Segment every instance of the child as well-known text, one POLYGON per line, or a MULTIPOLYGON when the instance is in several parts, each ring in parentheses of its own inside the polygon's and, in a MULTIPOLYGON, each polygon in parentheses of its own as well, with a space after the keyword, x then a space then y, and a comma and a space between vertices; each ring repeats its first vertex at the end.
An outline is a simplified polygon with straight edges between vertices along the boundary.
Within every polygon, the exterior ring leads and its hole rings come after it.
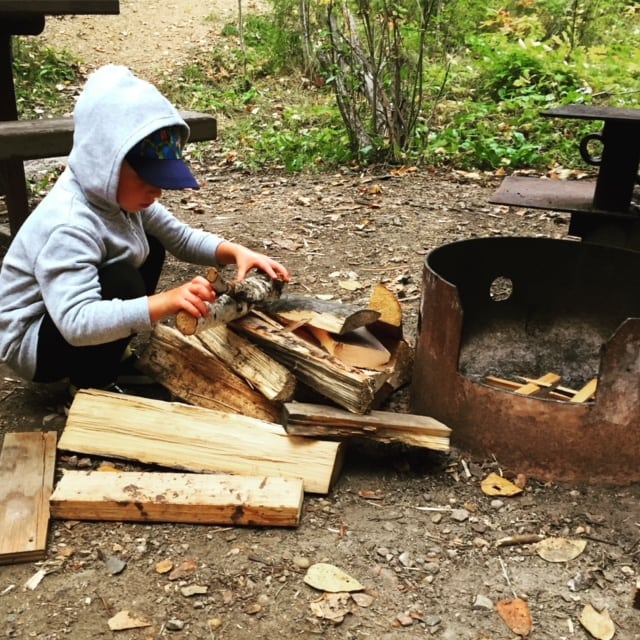
POLYGON ((275 278, 290 280, 287 268, 266 256, 179 221, 158 201, 164 189, 200 188, 181 156, 190 130, 175 108, 152 86, 121 66, 108 65, 91 74, 74 110, 74 143, 64 173, 13 238, 0 270, 0 358, 24 378, 35 382, 53 382, 69 378, 71 389, 92 387, 119 391, 116 385, 121 361, 132 337, 183 309, 198 318, 206 315, 215 295, 209 282, 201 275, 173 289, 155 293, 167 250, 181 260, 200 265, 237 265, 237 277, 242 280, 250 269, 258 268, 275 278))

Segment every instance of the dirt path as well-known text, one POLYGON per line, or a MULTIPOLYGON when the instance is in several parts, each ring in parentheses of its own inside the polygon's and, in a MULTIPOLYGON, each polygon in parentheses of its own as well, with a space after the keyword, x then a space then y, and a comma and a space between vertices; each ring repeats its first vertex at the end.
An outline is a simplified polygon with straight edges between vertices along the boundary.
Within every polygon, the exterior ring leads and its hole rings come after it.
MULTIPOLYGON (((191 1, 175 0, 167 2, 160 0, 120 0, 120 14, 109 16, 68 16, 49 19, 41 38, 44 42, 58 49, 65 49, 79 57, 90 70, 108 63, 124 64, 140 75, 149 79, 168 74, 188 61, 189 53, 195 47, 206 44, 212 32, 229 21, 237 20, 239 3, 235 0, 197 0, 191 1)), ((244 13, 259 11, 263 3, 252 1, 241 5, 244 13)))

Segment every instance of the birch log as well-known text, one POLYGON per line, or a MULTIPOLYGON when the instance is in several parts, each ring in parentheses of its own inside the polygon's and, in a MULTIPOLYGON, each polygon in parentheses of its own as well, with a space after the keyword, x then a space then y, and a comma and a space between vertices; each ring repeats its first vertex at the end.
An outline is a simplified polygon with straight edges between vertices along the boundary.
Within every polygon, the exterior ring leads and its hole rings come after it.
POLYGON ((180 311, 176 316, 176 328, 185 335, 193 335, 204 329, 221 325, 246 315, 253 306, 271 300, 279 298, 284 286, 284 280, 273 279, 265 273, 260 271, 240 281, 226 281, 218 271, 212 268, 208 272, 207 276, 218 296, 214 302, 207 305, 209 313, 207 317, 197 318, 184 311, 180 311))

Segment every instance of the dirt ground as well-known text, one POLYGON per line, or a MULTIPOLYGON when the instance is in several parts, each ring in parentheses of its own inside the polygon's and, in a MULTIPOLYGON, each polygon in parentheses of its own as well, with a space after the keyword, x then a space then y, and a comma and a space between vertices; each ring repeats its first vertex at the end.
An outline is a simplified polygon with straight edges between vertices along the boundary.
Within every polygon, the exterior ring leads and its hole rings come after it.
MULTIPOLYGON (((316 637, 383 640, 430 637, 446 640, 509 640, 523 636, 508 627, 497 611, 498 602, 520 598, 527 603, 534 623, 530 637, 539 640, 611 638, 610 632, 579 622, 586 604, 611 617, 619 640, 640 639, 640 612, 633 608, 640 538, 639 487, 566 486, 529 479, 523 494, 515 498, 485 496, 479 483, 491 472, 500 472, 500 460, 473 459, 455 450, 447 454, 359 442, 350 444, 344 468, 333 490, 326 496, 306 495, 300 527, 290 529, 51 521, 45 562, 0 566, 0 635, 7 638, 78 639, 109 637, 144 640, 168 637, 227 640, 316 637), (336 621, 322 615, 331 598, 302 582, 308 565, 331 562, 366 587, 360 597, 343 599, 344 613, 336 621), (496 546, 504 536, 539 534, 587 542, 584 551, 572 560, 551 563, 540 556, 532 544, 496 546), (125 609, 149 622, 145 628, 111 632, 107 620, 125 609), (157 564, 168 560, 180 571, 160 574, 157 564), (34 589, 25 584, 40 569, 46 574, 34 589)), ((501 178, 489 175, 426 171, 353 173, 347 170, 319 176, 247 175, 226 168, 213 143, 193 169, 206 183, 204 190, 165 197, 178 217, 265 252, 287 264, 294 276, 288 292, 332 296, 339 300, 365 302, 373 286, 381 281, 395 291, 402 302, 408 341, 415 342, 423 260, 428 250, 455 240, 496 235, 566 237, 568 217, 556 213, 500 207, 487 203, 501 178), (344 289, 343 281, 360 284, 344 289)), ((195 47, 215 26, 204 20, 216 3, 200 2, 138 3, 123 1, 121 16, 68 19, 48 22, 47 37, 80 53, 93 64, 131 60, 136 71, 152 73, 158 57, 145 37, 162 32, 164 40, 195 47), (178 8, 192 37, 187 38, 172 17, 178 8), (146 62, 137 45, 153 53, 153 62, 146 62)), ((31 386, 2 368, 0 383, 0 432, 64 430, 64 385, 31 386)), ((169 286, 194 276, 192 267, 169 262, 161 285, 169 286)), ((98 467, 103 459, 81 459, 60 451, 57 468, 98 467)), ((407 388, 396 392, 384 408, 404 413, 410 409, 407 388)))

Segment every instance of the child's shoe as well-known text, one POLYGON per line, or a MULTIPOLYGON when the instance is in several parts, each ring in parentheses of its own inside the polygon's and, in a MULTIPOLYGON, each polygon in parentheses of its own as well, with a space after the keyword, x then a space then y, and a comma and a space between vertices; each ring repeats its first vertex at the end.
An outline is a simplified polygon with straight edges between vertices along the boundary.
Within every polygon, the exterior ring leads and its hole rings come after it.
POLYGON ((139 368, 139 358, 131 349, 127 349, 123 358, 119 365, 116 384, 125 385, 149 385, 156 384, 156 381, 151 377, 143 373, 139 368))
MULTIPOLYGON (((69 411, 75 397, 80 388, 75 385, 70 383, 67 390, 67 397, 64 404, 64 413, 67 417, 69 415, 69 411)), ((114 393, 123 394, 128 393, 123 389, 115 382, 111 382, 105 386, 100 388, 100 390, 108 391, 114 393)))

